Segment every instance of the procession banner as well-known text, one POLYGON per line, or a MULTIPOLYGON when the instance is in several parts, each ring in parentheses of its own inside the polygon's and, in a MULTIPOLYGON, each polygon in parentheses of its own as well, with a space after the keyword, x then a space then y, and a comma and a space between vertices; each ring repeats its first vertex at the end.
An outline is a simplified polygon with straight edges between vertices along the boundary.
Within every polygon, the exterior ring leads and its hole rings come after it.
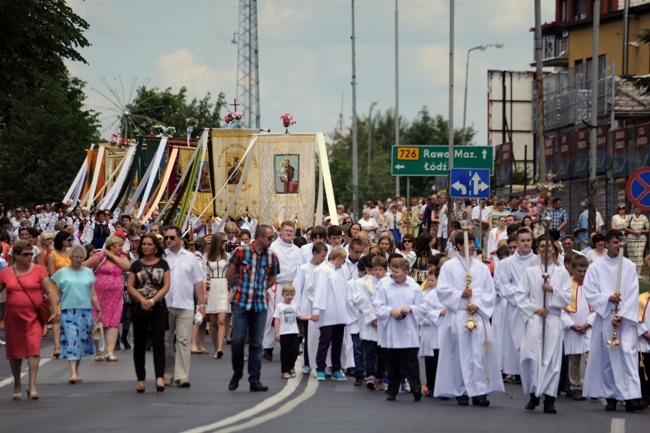
POLYGON ((648 138, 649 134, 650 124, 642 124, 634 127, 634 152, 629 152, 634 155, 630 159, 630 174, 639 169, 648 165, 649 155, 648 138))
POLYGON ((267 134, 258 136, 259 159, 262 168, 260 172, 260 222, 277 226, 284 220, 294 220, 300 228, 305 229, 313 225, 314 215, 316 186, 315 167, 315 136, 311 134, 267 134))
POLYGON ((499 162, 498 181, 496 182, 500 185, 506 185, 511 183, 512 175, 512 142, 508 142, 500 145, 499 156, 497 159, 499 162))
POLYGON ((559 134, 559 158, 558 169, 556 177, 558 180, 567 179, 570 177, 570 167, 571 163, 570 152, 570 146, 571 134, 567 133, 559 134))
POLYGON ((597 127, 597 174, 601 174, 607 172, 607 126, 603 125, 597 127))
POLYGON ((624 177, 627 173, 627 130, 623 128, 620 128, 613 131, 612 132, 613 159, 612 168, 612 177, 624 177))
MULTIPOLYGON (((234 195, 244 170, 243 156, 253 136, 259 130, 235 129, 212 129, 213 165, 214 179, 202 181, 206 185, 212 185, 212 191, 219 191, 225 185, 222 191, 214 202, 214 208, 217 216, 221 217, 226 211, 227 204, 234 195)), ((251 149, 252 154, 250 160, 253 165, 243 180, 243 184, 239 194, 233 205, 234 209, 229 210, 230 217, 237 219, 244 217, 247 213, 262 223, 270 224, 272 220, 266 221, 260 219, 260 171, 272 171, 271 165, 265 166, 260 166, 259 145, 251 149)), ((209 193, 208 199, 194 206, 200 213, 209 205, 213 195, 209 193)), ((210 176, 207 163, 201 177, 210 176)), ((200 186, 199 191, 205 189, 200 186)))

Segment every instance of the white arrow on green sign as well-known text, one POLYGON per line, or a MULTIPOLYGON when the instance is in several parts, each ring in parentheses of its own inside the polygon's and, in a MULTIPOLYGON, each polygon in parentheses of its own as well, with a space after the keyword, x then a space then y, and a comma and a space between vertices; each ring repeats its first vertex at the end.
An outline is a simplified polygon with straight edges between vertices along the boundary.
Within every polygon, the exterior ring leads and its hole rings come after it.
MULTIPOLYGON (((392 147, 391 172, 392 176, 447 176, 449 171, 448 164, 449 154, 447 145, 401 145, 392 147)), ((494 148, 490 146, 457 146, 453 147, 454 159, 454 168, 475 168, 489 169, 492 175, 494 168, 494 148)))

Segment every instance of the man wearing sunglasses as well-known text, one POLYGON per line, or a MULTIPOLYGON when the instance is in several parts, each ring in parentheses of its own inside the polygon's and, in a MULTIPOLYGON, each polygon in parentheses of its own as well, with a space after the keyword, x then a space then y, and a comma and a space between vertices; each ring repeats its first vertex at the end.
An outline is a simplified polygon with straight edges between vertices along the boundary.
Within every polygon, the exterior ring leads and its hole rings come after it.
POLYGON ((269 248, 274 238, 272 226, 260 225, 257 229, 254 242, 250 245, 243 245, 235 250, 229 259, 226 274, 228 285, 232 291, 231 307, 232 321, 232 357, 233 375, 228 386, 229 391, 236 390, 243 375, 244 361, 244 351, 247 334, 249 338, 249 354, 248 369, 250 388, 250 392, 261 392, 269 390, 260 381, 262 358, 262 345, 267 315, 267 309, 266 290, 273 287, 280 272, 280 267, 277 255, 269 248))
POLYGON ((177 227, 170 227, 165 233, 164 240, 166 245, 165 258, 169 265, 171 277, 170 289, 165 298, 169 314, 169 328, 165 334, 165 348, 166 354, 164 379, 166 384, 172 384, 172 377, 179 388, 189 388, 190 357, 191 349, 190 344, 194 313, 194 293, 198 301, 198 312, 205 317, 206 275, 194 254, 184 248, 181 230, 177 227), (174 345, 174 335, 177 339, 174 345))

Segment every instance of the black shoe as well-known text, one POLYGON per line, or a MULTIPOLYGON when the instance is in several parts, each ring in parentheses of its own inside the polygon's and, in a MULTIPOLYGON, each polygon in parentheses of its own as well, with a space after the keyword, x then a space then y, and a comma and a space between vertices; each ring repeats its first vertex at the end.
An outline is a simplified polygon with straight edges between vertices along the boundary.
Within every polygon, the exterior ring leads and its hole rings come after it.
POLYGON ((127 337, 127 335, 122 335, 121 339, 120 340, 125 350, 127 350, 131 349, 131 345, 129 343, 127 337))
POLYGON ((643 410, 645 407, 641 402, 640 400, 627 400, 625 406, 625 408, 626 412, 630 412, 639 411, 643 410))
POLYGON ((433 397, 433 391, 434 390, 430 389, 425 393, 424 392, 424 396, 427 397, 433 397))
POLYGON ((481 395, 476 397, 472 397, 472 404, 481 407, 488 407, 490 404, 489 400, 487 400, 487 396, 485 395, 481 395))
POLYGON ((364 381, 363 377, 359 377, 355 379, 354 385, 355 387, 359 387, 363 386, 364 381))
POLYGON ((254 382, 250 384, 250 391, 253 392, 263 392, 268 391, 268 386, 264 386, 261 382, 257 381, 259 382, 254 382))
POLYGON ((235 373, 232 377, 229 383, 228 388, 229 391, 235 391, 238 387, 239 385, 239 381, 243 376, 244 375, 235 373))
POLYGON ((421 400, 422 398, 422 392, 419 390, 413 390, 412 392, 414 400, 416 402, 421 400))
POLYGON ((585 401, 586 399, 587 398, 582 395, 582 391, 578 390, 576 390, 572 392, 572 397, 574 401, 585 401))
POLYGON ((273 349, 264 349, 263 352, 263 359, 267 360, 268 361, 272 361, 273 355, 273 349))
POLYGON ((550 396, 546 395, 544 401, 544 407, 543 412, 546 413, 552 414, 556 414, 557 412, 554 406, 555 398, 550 396))
POLYGON ((469 404, 469 397, 464 395, 462 396, 456 397, 457 403, 460 406, 468 406, 469 404))
POLYGON ((616 411, 617 400, 615 399, 606 399, 607 403, 605 409, 605 411, 616 411))
POLYGON ((527 410, 535 410, 535 409, 540 403, 540 398, 535 396, 534 394, 530 394, 530 398, 528 402, 525 406, 526 411, 527 410))
POLYGON ((396 395, 389 394, 387 397, 387 401, 395 401, 396 399, 396 395))

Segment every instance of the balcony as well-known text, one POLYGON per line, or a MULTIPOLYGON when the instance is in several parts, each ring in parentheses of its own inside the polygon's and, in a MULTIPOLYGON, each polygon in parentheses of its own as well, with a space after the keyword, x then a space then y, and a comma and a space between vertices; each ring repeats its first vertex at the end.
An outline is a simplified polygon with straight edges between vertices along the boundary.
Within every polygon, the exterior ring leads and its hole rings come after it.
POLYGON ((562 67, 567 68, 569 65, 569 51, 568 37, 563 37, 555 35, 544 35, 542 38, 542 52, 543 66, 556 67, 562 67))

